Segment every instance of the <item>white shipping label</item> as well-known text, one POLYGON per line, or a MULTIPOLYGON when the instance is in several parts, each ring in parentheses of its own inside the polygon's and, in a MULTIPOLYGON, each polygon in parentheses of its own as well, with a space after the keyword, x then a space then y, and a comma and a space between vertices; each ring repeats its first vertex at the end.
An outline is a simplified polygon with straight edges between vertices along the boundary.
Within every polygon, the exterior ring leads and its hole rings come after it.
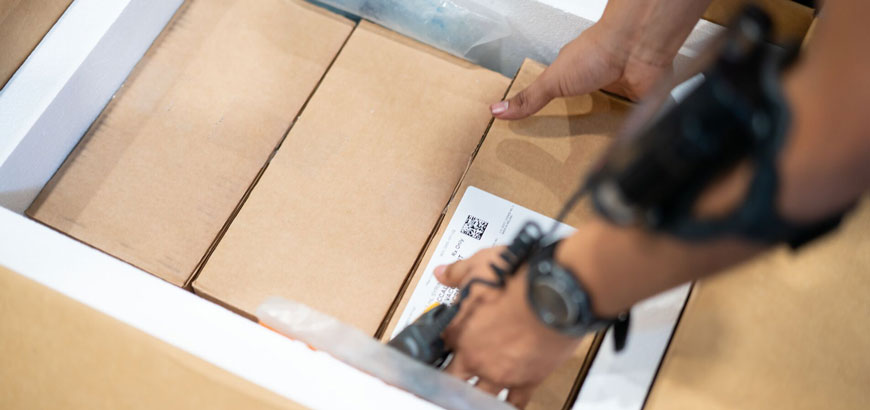
MULTIPOLYGON (((458 290, 441 285, 432 273, 437 266, 451 263, 470 257, 480 250, 499 245, 508 245, 527 221, 534 221, 546 232, 550 232, 555 220, 474 187, 468 187, 448 225, 409 300, 391 337, 395 337, 398 333, 415 320, 430 306, 435 303, 451 304, 458 290)), ((555 233, 555 237, 560 238, 567 236, 576 231, 571 226, 560 223, 555 233)))

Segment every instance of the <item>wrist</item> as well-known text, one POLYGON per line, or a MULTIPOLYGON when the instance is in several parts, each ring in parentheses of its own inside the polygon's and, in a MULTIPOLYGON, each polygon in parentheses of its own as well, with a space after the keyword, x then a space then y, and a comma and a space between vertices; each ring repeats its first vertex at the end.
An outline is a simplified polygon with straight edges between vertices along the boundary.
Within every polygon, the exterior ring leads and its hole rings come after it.
POLYGON ((577 338, 591 332, 595 332, 605 329, 613 323, 617 316, 603 316, 596 313, 592 303, 592 298, 588 290, 575 273, 565 266, 555 261, 555 251, 560 241, 537 250, 529 260, 526 280, 528 284, 528 299, 533 311, 541 323, 569 337, 577 338))
POLYGON ((590 238, 596 236, 596 232, 599 228, 594 224, 585 224, 578 233, 563 240, 559 243, 555 251, 554 258, 557 263, 571 271, 585 288, 591 301, 593 312, 600 317, 615 317, 627 310, 632 304, 619 303, 618 289, 613 288, 604 281, 600 280, 603 272, 595 267, 594 259, 594 252, 588 252, 595 248, 590 245, 590 238))

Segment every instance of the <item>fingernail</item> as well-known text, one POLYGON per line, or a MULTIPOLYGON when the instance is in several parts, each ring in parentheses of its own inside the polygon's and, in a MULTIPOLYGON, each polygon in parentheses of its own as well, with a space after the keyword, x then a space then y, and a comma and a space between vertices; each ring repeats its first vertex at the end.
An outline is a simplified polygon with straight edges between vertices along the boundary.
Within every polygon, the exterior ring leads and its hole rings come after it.
POLYGON ((434 270, 434 275, 439 279, 443 277, 444 272, 446 269, 446 265, 439 265, 441 266, 437 266, 434 270))
POLYGON ((502 113, 506 112, 509 106, 509 102, 507 101, 501 101, 501 102, 491 105, 491 113, 494 115, 502 114, 502 113))

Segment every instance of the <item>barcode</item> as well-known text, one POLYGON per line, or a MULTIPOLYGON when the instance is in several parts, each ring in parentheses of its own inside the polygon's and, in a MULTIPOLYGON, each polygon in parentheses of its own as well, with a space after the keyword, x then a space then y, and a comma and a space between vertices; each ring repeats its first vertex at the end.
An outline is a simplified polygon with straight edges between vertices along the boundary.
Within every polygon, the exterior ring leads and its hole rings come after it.
POLYGON ((461 229, 461 233, 466 235, 477 240, 481 239, 489 223, 473 216, 469 215, 461 229))

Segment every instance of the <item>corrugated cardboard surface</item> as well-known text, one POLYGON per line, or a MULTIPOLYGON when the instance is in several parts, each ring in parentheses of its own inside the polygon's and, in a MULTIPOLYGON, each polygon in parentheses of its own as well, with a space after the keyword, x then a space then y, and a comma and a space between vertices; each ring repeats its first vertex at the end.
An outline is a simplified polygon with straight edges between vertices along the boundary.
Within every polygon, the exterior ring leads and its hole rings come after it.
POLYGON ((783 43, 790 40, 800 42, 810 27, 813 17, 813 9, 790 0, 713 0, 703 15, 703 19, 722 25, 728 25, 746 3, 753 3, 758 5, 768 12, 774 22, 774 38, 776 42, 783 43))
POLYGON ((48 32, 73 0, 0 0, 0 90, 2 88, 48 32))
POLYGON ((182 9, 158 40, 119 93, 29 209, 29 216, 179 286, 188 280, 341 47, 353 27, 351 22, 306 4, 282 0, 243 1, 239 0, 194 0, 182 9))
POLYGON ((870 409, 870 254, 870 201, 866 200, 835 235, 812 244, 796 255, 781 248, 760 259, 696 284, 652 390, 647 409, 870 409))
POLYGON ((0 269, 0 409, 242 409, 299 409, 303 407, 225 371, 4 268, 0 269))
POLYGON ((352 36, 193 285, 196 292, 250 314, 270 295, 296 300, 374 334, 417 258, 490 121, 488 104, 503 97, 509 79, 437 51, 367 22, 361 22, 352 36))
MULTIPOLYGON (((487 135, 441 225, 431 244, 437 244, 467 186, 474 186, 550 217, 555 217, 565 201, 579 184, 586 170, 597 161, 621 123, 630 106, 599 92, 574 98, 559 99, 551 103, 536 115, 521 121, 495 121, 487 135)), ((573 357, 548 378, 538 390, 528 408, 533 409, 558 409, 564 405, 585 362, 594 337, 589 334, 573 357)), ((528 86, 545 69, 541 64, 527 60, 521 68, 510 90, 511 96, 528 86)), ((430 246, 391 320, 385 335, 391 335, 394 327, 434 250, 435 246, 430 246)), ((573 226, 592 215, 589 207, 580 205, 564 221, 573 226)))

